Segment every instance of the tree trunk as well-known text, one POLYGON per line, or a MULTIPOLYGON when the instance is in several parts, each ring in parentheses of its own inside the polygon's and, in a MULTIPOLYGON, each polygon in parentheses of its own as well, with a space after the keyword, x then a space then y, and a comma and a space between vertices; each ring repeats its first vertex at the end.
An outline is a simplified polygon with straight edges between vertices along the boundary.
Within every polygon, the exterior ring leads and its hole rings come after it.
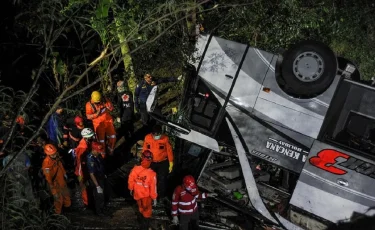
POLYGON ((131 54, 130 56, 129 52, 130 54, 130 49, 128 44, 126 40, 126 37, 124 32, 120 30, 121 26, 120 22, 119 21, 116 16, 116 11, 115 14, 115 19, 116 25, 118 29, 117 34, 119 41, 121 45, 121 51, 126 74, 127 74, 127 80, 128 86, 131 92, 134 92, 136 87, 137 82, 136 77, 134 70, 131 54))

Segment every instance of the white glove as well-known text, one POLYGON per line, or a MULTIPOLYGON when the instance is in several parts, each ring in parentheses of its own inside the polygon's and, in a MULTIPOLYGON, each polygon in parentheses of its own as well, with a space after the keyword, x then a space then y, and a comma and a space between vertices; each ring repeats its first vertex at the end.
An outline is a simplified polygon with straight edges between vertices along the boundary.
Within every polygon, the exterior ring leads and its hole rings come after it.
POLYGON ((178 76, 177 80, 180 81, 182 79, 182 75, 178 76))
POLYGON ((153 200, 153 206, 156 207, 157 205, 157 200, 155 200, 157 199, 153 200))
POLYGON ((96 187, 97 191, 98 194, 102 194, 103 193, 103 189, 99 186, 96 187))
POLYGON ((173 216, 172 223, 176 225, 180 224, 179 223, 179 220, 177 216, 173 216))
POLYGON ((130 195, 133 196, 133 190, 130 190, 130 195))
POLYGON ((119 117, 118 116, 116 120, 119 124, 121 122, 121 118, 119 117))
POLYGON ((209 193, 208 192, 207 197, 209 197, 213 198, 218 196, 218 194, 216 193, 209 193))
POLYGON ((74 159, 76 156, 75 149, 70 149, 68 153, 72 155, 74 159))

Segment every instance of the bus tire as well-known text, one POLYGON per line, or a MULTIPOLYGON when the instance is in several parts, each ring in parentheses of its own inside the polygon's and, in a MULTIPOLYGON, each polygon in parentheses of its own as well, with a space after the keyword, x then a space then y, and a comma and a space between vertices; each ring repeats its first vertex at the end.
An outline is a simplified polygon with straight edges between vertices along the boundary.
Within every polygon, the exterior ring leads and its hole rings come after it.
POLYGON ((321 42, 313 41, 303 41, 293 46, 283 54, 283 60, 280 67, 281 72, 280 76, 285 83, 283 89, 287 93, 299 97, 313 97, 322 93, 330 86, 336 75, 338 65, 336 56, 330 48, 321 42))

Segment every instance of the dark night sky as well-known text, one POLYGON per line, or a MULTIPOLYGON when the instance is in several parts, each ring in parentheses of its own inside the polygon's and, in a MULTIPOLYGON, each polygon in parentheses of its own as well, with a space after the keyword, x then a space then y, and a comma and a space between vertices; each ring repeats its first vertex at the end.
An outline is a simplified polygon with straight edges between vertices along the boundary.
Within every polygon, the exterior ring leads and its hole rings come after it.
POLYGON ((10 86, 18 90, 28 90, 31 83, 31 69, 35 68, 38 64, 38 58, 36 55, 36 46, 27 45, 28 43, 24 37, 15 37, 14 18, 17 13, 16 8, 6 0, 0 2, 0 60, 1 82, 2 85, 10 86))

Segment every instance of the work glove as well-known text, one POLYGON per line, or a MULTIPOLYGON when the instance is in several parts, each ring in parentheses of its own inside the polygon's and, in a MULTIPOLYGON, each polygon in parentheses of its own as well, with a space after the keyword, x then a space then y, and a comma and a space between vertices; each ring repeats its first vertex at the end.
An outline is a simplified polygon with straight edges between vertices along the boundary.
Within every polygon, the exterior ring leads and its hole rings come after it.
POLYGON ((176 225, 180 224, 179 223, 179 220, 177 216, 173 216, 172 223, 176 225))
POLYGON ((117 117, 116 120, 118 123, 121 123, 121 118, 119 117, 117 117))
POLYGON ((216 193, 209 193, 208 192, 207 197, 213 198, 218 196, 218 194, 216 193))
POLYGON ((130 194, 133 198, 133 190, 130 190, 130 194))
POLYGON ((68 147, 68 143, 69 142, 65 141, 63 142, 63 146, 68 147))
POLYGON ((153 200, 153 207, 156 207, 157 205, 157 200, 155 200, 157 199, 153 200))
POLYGON ((83 181, 83 177, 81 176, 79 176, 77 177, 79 182, 82 182, 83 181))
POLYGON ((169 173, 171 173, 172 172, 174 163, 173 162, 169 162, 169 173))
POLYGON ((102 194, 103 193, 103 189, 99 186, 96 187, 97 191, 98 194, 102 194))

